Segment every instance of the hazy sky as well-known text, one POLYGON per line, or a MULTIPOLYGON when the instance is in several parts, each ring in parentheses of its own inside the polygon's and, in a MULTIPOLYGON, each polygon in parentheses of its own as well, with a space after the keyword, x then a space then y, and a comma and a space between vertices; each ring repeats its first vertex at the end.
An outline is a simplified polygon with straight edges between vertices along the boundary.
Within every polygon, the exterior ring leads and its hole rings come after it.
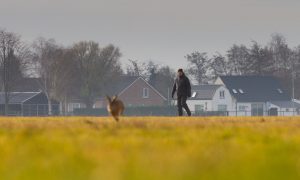
POLYGON ((185 55, 196 50, 212 53, 218 51, 223 53, 234 43, 241 43, 248 44, 252 39, 262 43, 269 41, 271 33, 278 32, 286 36, 290 45, 295 46, 300 44, 300 0, 179 0, 60 0, 0 0, 0 26, 20 34, 26 40, 30 42, 39 36, 54 38, 60 43, 66 45, 71 45, 75 42, 82 40, 93 40, 99 42, 101 46, 112 43, 120 47, 123 55, 122 62, 127 64, 127 59, 152 60, 162 64, 167 64, 174 68, 186 66, 185 55))

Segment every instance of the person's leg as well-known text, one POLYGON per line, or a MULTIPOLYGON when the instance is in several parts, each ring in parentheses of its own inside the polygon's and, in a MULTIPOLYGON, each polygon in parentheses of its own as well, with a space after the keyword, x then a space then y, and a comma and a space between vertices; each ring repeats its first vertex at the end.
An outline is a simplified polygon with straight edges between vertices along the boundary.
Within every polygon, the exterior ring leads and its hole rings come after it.
POLYGON ((178 115, 181 116, 183 115, 182 104, 182 99, 181 101, 182 97, 180 96, 178 96, 177 99, 177 105, 178 111, 178 115))
POLYGON ((190 111, 188 106, 186 102, 187 101, 187 97, 182 97, 181 99, 181 103, 186 112, 187 112, 188 116, 191 116, 191 111, 190 111))

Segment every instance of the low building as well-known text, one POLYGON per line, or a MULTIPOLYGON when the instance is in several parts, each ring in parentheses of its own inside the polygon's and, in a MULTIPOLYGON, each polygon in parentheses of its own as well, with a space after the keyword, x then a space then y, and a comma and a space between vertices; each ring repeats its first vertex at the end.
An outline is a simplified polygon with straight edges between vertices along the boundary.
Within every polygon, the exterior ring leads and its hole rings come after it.
POLYGON ((296 102, 290 101, 272 101, 267 103, 267 106, 269 110, 269 115, 274 116, 290 116, 299 115, 300 111, 300 104, 296 102))
MULTIPOLYGON (((10 92, 9 95, 8 115, 15 116, 45 116, 49 114, 48 111, 48 102, 47 98, 45 94, 41 92, 10 92)), ((0 113, 4 115, 5 103, 5 97, 3 92, 0 92, 0 113)), ((55 115, 59 115, 59 103, 53 100, 52 105, 52 114, 55 115)))

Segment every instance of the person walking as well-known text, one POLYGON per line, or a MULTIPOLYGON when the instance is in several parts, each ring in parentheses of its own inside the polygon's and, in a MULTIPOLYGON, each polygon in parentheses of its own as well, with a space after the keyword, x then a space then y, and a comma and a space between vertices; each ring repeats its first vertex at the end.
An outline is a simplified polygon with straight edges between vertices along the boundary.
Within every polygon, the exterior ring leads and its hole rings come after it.
POLYGON ((181 116, 183 115, 183 107, 189 116, 191 116, 191 112, 186 102, 188 97, 191 97, 191 87, 189 79, 186 76, 183 71, 183 69, 178 69, 177 76, 177 77, 173 86, 172 94, 172 98, 174 98, 174 95, 176 91, 177 93, 177 99, 178 115, 181 116))

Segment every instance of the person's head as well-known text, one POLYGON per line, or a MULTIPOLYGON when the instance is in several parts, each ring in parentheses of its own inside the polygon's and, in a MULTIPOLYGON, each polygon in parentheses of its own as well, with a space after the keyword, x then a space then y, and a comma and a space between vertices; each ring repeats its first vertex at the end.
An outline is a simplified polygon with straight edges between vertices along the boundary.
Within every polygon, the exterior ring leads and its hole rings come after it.
POLYGON ((179 68, 181 69, 178 69, 177 74, 180 78, 181 77, 184 75, 183 69, 179 68))

